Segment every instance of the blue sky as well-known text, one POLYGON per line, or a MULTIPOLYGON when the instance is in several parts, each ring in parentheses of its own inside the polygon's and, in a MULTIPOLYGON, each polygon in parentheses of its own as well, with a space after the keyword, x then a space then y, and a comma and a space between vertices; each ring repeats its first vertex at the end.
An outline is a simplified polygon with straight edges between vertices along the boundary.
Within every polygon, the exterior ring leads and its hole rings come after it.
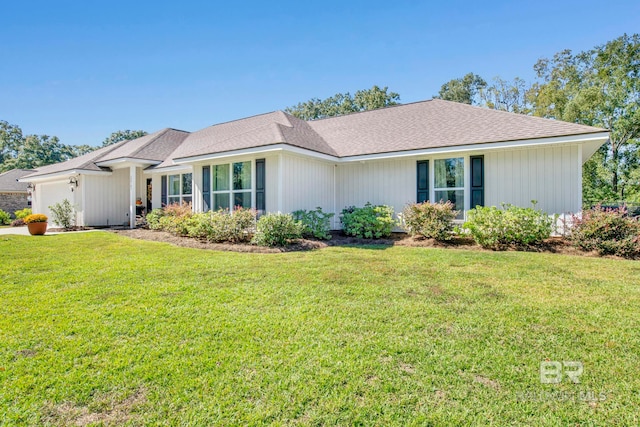
POLYGON ((488 79, 493 77, 534 79, 533 66, 540 57, 549 57, 562 49, 585 50, 624 34, 640 32, 640 1, 493 1, 330 1, 228 2, 206 1, 4 1, 0 36, 0 119, 20 126, 25 133, 56 135, 65 143, 99 145, 111 132, 121 129, 143 129, 150 132, 166 127, 194 131, 212 124, 284 108, 313 97, 323 98, 339 92, 354 92, 374 85, 385 86, 400 94, 402 103, 432 98, 444 82, 472 71, 488 79))

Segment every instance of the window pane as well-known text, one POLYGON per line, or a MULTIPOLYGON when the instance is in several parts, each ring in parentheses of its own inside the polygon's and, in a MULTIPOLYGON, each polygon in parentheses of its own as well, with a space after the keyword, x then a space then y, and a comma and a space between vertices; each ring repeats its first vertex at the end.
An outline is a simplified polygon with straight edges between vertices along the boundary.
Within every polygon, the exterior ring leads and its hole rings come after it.
POLYGON ((192 201, 192 197, 190 196, 186 196, 188 197, 183 197, 183 198, 182 202, 186 204, 191 203, 192 201))
POLYGON ((234 208, 239 206, 246 209, 250 209, 251 207, 251 192, 242 192, 240 193, 233 193, 234 199, 234 208))
POLYGON ((168 204, 179 204, 180 202, 180 197, 169 197, 168 200, 168 204))
POLYGON ((222 165, 218 165, 214 166, 213 191, 226 191, 230 190, 229 183, 229 164, 222 165))
POLYGON ((220 194, 214 194, 214 201, 213 210, 225 209, 229 209, 230 207, 230 194, 228 193, 222 193, 220 194))
POLYGON ((233 164, 233 190, 244 190, 251 189, 251 162, 241 162, 233 164))
POLYGON ((169 178, 169 195, 180 195, 180 175, 170 175, 169 178))
POLYGON ((450 201, 455 205, 455 210, 459 211, 458 214, 457 219, 463 219, 464 203, 464 190, 446 190, 444 191, 435 191, 435 198, 437 202, 442 201, 450 201))
POLYGON ((450 159, 438 159, 434 161, 435 170, 434 168, 435 176, 435 188, 441 188, 464 187, 464 158, 452 158, 450 159))
POLYGON ((182 193, 183 195, 188 194, 192 194, 192 175, 193 174, 189 173, 187 174, 183 174, 182 177, 182 193))

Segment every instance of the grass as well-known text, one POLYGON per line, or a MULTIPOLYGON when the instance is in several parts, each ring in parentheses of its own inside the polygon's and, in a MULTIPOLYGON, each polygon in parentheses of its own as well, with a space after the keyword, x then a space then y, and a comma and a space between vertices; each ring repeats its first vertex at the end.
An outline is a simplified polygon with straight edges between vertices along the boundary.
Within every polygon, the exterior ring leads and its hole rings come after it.
POLYGON ((638 425, 640 398, 640 262, 516 252, 505 253, 417 248, 333 247, 311 252, 276 254, 245 254, 182 248, 99 232, 37 237, 0 235, 0 425, 524 425, 638 425), (583 362, 582 383, 541 384, 538 373, 541 360, 583 362))

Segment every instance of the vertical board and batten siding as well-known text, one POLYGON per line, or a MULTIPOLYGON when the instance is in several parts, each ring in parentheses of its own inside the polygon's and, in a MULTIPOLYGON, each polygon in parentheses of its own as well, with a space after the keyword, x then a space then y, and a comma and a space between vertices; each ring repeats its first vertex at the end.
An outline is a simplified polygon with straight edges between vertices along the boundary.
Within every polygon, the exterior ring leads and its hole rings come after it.
POLYGON ((84 216, 85 226, 94 226, 117 225, 128 224, 129 218, 129 168, 113 170, 112 176, 101 176, 87 175, 84 177, 85 187, 85 206, 87 206, 84 216))
POLYGON ((551 214, 578 212, 581 208, 582 199, 580 186, 581 168, 581 162, 577 146, 564 146, 512 150, 490 151, 485 152, 485 206, 499 206, 503 203, 508 203, 519 206, 526 207, 531 206, 531 200, 537 200, 537 208, 551 214))
MULTIPOLYGON (((279 210, 288 213, 301 209, 311 210, 320 207, 325 212, 334 212, 334 163, 285 153, 280 156, 282 162, 282 168, 280 172, 282 174, 281 209, 273 209, 267 202, 267 211, 279 210)), ((269 176, 269 160, 267 160, 267 180, 269 176)), ((267 195, 270 189, 267 181, 267 195)))
POLYGON ((57 203, 61 203, 64 199, 68 199, 72 203, 74 203, 74 195, 69 188, 69 182, 67 177, 65 177, 64 181, 46 182, 37 184, 36 189, 33 206, 32 207, 34 213, 40 213, 44 214, 48 217, 49 227, 58 227, 61 225, 54 223, 49 206, 57 203))
POLYGON ((337 166, 336 187, 336 204, 337 216, 345 207, 352 206, 362 207, 368 202, 375 205, 382 204, 392 206, 396 214, 401 212, 405 205, 416 201, 417 178, 417 158, 407 158, 403 159, 372 161, 342 164, 337 166))

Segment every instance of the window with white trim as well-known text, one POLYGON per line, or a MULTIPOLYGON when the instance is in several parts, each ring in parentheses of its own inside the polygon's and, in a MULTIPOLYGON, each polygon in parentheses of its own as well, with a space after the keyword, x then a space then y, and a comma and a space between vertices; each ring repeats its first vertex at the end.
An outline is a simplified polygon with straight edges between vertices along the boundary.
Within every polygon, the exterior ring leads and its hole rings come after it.
POLYGON ((464 158, 437 159, 434 162, 434 191, 435 201, 451 201, 454 205, 456 210, 459 211, 458 218, 463 218, 464 206, 464 158))
POLYGON ((225 209, 232 210, 238 206, 249 210, 252 206, 252 162, 250 161, 221 164, 212 166, 212 210, 225 209))
POLYGON ((192 173, 186 173, 184 174, 168 175, 168 204, 192 203, 192 173))

